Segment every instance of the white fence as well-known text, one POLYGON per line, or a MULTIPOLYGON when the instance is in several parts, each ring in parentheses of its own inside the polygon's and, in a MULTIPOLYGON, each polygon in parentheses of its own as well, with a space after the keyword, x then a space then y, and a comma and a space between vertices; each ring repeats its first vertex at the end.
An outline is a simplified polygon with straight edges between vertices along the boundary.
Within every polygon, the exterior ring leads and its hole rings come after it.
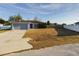
POLYGON ((64 25, 64 28, 71 30, 78 32, 79 32, 79 25, 73 24, 71 25, 64 25))

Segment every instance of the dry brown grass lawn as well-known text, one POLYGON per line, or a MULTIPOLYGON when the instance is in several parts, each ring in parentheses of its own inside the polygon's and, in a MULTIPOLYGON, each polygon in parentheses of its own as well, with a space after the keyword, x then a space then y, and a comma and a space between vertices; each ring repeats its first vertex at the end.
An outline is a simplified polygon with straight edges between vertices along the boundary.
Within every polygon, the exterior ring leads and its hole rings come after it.
POLYGON ((30 37, 34 39, 35 41, 46 40, 54 38, 51 36, 56 36, 57 35, 57 31, 56 33, 55 29, 50 29, 52 28, 48 29, 32 29, 28 30, 24 36, 25 37, 30 37))
POLYGON ((75 43, 79 43, 79 35, 67 36, 57 36, 58 33, 57 32, 54 28, 48 28, 46 29, 33 29, 26 31, 25 36, 24 34, 24 38, 29 37, 33 39, 34 40, 30 40, 29 43, 33 45, 33 49, 38 49, 52 46, 57 45, 68 44, 75 43))

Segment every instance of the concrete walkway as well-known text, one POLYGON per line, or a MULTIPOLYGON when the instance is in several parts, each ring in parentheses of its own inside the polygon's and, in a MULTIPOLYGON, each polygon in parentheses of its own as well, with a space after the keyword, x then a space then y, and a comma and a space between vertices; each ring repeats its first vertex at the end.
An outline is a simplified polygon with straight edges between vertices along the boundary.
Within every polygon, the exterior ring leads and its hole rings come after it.
POLYGON ((6 55, 8 56, 79 56, 79 44, 65 44, 67 45, 63 45, 51 47, 37 50, 23 51, 25 52, 13 53, 6 55))
POLYGON ((27 41, 29 40, 25 41, 26 40, 22 38, 22 37, 26 31, 27 30, 10 30, 12 31, 7 31, 3 33, 0 33, 0 55, 12 52, 22 50, 28 49, 32 48, 32 44, 31 46, 27 41))

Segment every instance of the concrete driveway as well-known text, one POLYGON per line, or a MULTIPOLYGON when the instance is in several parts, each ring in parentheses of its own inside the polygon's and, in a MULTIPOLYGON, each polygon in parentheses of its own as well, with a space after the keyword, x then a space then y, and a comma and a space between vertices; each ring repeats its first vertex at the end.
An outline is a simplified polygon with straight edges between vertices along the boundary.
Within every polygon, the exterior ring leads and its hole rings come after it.
POLYGON ((27 30, 9 30, 11 31, 7 31, 3 33, 0 33, 0 55, 12 52, 22 50, 28 49, 32 48, 32 44, 31 46, 27 41, 29 40, 25 41, 26 40, 22 38, 22 37, 26 31, 27 30))
POLYGON ((36 50, 22 51, 24 52, 14 53, 9 54, 6 56, 79 56, 79 44, 67 44, 65 45, 55 46, 42 49, 36 50))

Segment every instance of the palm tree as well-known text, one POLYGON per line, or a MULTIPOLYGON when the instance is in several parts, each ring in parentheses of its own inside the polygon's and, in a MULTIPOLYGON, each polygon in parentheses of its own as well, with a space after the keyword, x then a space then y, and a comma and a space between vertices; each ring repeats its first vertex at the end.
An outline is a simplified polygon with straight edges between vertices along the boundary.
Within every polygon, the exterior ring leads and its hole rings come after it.
POLYGON ((15 21, 22 21, 22 18, 19 13, 18 15, 14 16, 15 21))

